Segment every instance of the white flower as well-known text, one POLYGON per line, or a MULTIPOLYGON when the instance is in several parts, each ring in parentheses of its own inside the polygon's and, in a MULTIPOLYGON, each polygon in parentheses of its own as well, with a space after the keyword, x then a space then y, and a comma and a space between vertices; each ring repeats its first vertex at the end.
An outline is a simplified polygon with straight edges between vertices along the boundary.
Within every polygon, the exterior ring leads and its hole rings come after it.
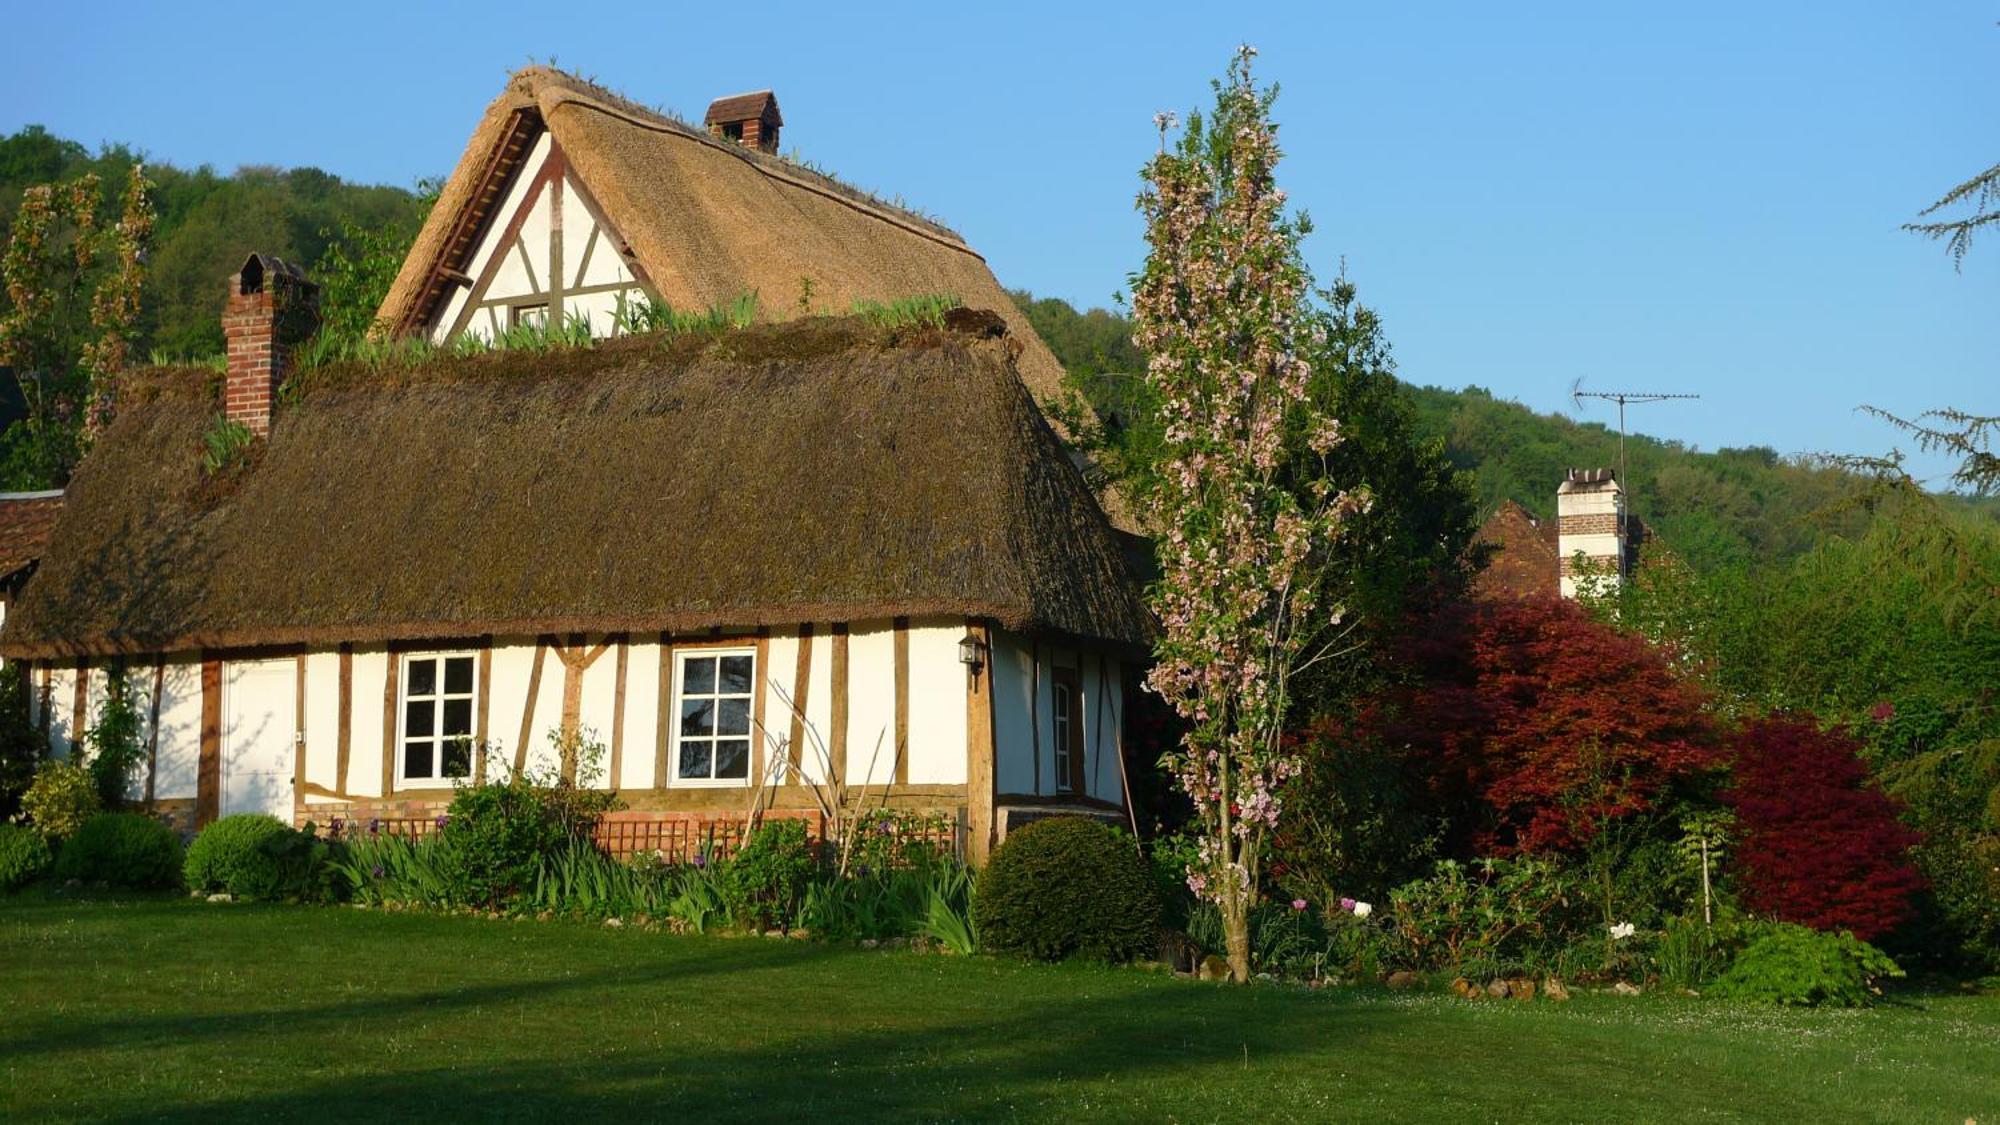
POLYGON ((1621 940, 1632 937, 1636 931, 1635 925, 1627 921, 1609 925, 1609 932, 1612 939, 1621 940))
POLYGON ((1372 907, 1370 903, 1357 901, 1353 909, 1354 915, 1358 918, 1364 918, 1369 916, 1372 912, 1372 907))

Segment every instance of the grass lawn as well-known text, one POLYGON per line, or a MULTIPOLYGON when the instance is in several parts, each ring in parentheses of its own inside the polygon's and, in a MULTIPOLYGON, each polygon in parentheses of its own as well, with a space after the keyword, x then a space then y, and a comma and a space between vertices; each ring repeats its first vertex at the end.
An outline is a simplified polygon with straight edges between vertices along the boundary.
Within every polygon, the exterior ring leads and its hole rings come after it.
POLYGON ((78 901, 30 896, 0 901, 0 1119, 284 1120, 441 1117, 744 1120, 816 1115, 840 1119, 1379 1120, 1577 1120, 2000 1121, 2000 998, 1927 997, 1863 1013, 1752 1010, 1674 998, 1581 996, 1567 1004, 1464 1001, 1363 991, 1201 985, 1141 972, 841 948, 782 940, 679 937, 574 924, 517 923, 324 908, 224 906, 156 899, 78 901))

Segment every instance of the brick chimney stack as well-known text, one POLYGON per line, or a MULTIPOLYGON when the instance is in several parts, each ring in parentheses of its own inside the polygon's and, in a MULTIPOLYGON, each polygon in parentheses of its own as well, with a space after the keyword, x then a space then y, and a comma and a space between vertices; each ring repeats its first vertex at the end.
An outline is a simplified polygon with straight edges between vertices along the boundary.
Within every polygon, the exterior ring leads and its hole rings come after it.
POLYGON ((716 99, 711 103, 705 116, 705 125, 712 136, 733 141, 773 155, 777 152, 782 119, 774 93, 770 89, 716 99))
POLYGON ((317 329, 319 291, 296 266, 271 256, 253 253, 229 283, 222 321, 226 343, 225 418, 242 423, 259 437, 268 436, 277 389, 285 377, 291 350, 317 329))
POLYGON ((1560 588, 1561 596, 1573 599, 1577 593, 1577 556, 1581 554, 1593 573, 1601 574, 1614 587, 1624 579, 1628 565, 1625 498, 1614 469, 1570 470, 1565 481, 1559 486, 1557 499, 1560 588))

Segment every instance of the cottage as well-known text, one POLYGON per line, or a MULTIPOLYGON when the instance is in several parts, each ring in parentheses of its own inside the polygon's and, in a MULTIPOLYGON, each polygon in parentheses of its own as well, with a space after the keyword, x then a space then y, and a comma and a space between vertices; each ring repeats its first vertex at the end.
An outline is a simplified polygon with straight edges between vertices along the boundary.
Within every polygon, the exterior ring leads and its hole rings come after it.
POLYGON ((1017 821, 1060 808, 1124 817, 1123 702, 1145 652, 1149 624, 1112 527, 1036 397, 1054 392, 1061 371, 976 254, 952 233, 771 154, 782 119, 769 93, 720 101, 699 130, 546 68, 518 73, 487 113, 381 310, 387 325, 440 340, 538 322, 587 323, 596 337, 618 336, 618 303, 641 298, 700 310, 750 295, 764 324, 717 337, 606 339, 590 349, 441 358, 417 368, 289 370, 290 347, 312 330, 317 293, 296 267, 254 254, 227 286, 227 375, 163 368, 128 379, 116 417, 76 475, 42 563, 0 633, 0 657, 31 661, 33 717, 66 754, 96 715, 114 667, 138 693, 149 753, 133 793, 187 826, 247 810, 299 821, 429 819, 461 784, 514 771, 574 768, 556 747, 581 738, 603 744, 602 776, 576 779, 617 790, 633 828, 743 816, 756 792, 781 812, 813 809, 816 788, 836 780, 873 802, 946 814, 976 861, 1017 821), (826 313, 916 294, 949 294, 993 312, 955 312, 945 328, 886 330, 826 313), (258 435, 246 458, 219 471, 202 465, 203 440, 221 416, 258 435))

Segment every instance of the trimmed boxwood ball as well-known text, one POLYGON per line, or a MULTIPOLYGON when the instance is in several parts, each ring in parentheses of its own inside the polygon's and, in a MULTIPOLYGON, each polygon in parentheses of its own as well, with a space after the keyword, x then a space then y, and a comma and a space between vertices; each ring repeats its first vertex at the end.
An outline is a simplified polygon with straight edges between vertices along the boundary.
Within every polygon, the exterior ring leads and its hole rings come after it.
POLYGON ((106 883, 130 889, 153 889, 177 887, 181 881, 182 847, 178 836, 162 822, 138 813, 102 813, 90 819, 62 846, 56 858, 55 871, 57 878, 106 883))
POLYGON ((16 824, 0 824, 0 892, 12 891, 31 882, 42 875, 52 863, 52 854, 41 834, 25 826, 16 824))
POLYGON ((980 943, 989 950, 1050 961, 1072 958, 1122 962, 1153 952, 1158 940, 1160 905, 1152 876, 1129 835, 1093 819, 1067 816, 1035 821, 1010 832, 979 877, 974 907, 980 943))
POLYGON ((279 855, 295 829, 269 814, 243 813, 220 818, 203 829, 187 850, 182 872, 189 890, 206 893, 221 891, 240 898, 277 898, 295 889, 286 885, 294 879, 279 855))

